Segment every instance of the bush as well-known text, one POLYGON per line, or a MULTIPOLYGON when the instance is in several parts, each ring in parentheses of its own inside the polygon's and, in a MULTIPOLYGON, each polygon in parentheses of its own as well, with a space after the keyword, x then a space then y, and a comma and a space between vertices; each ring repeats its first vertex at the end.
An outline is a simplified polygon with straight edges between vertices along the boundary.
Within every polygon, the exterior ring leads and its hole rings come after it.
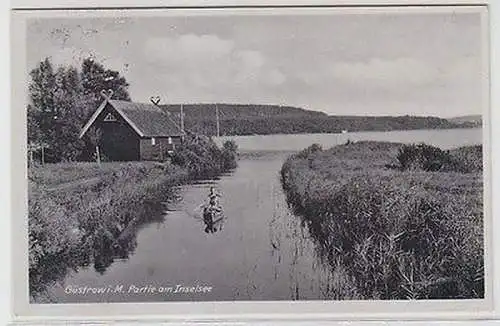
POLYGON ((185 138, 183 143, 172 155, 172 163, 185 168, 195 177, 207 177, 221 173, 236 167, 236 151, 237 147, 235 141, 226 141, 221 149, 208 137, 196 135, 190 135, 185 138))
POLYGON ((402 170, 412 170, 435 171, 439 171, 445 166, 450 165, 452 159, 449 153, 442 150, 436 147, 422 143, 417 145, 413 144, 407 145, 402 145, 397 155, 397 159, 399 162, 402 170))
POLYGON ((434 171, 451 172, 470 173, 482 171, 483 166, 482 145, 463 147, 450 151, 444 151, 436 147, 422 143, 417 145, 413 144, 401 146, 397 155, 397 159, 401 170, 405 171, 410 170, 421 170, 429 172, 434 171))
POLYGON ((223 169, 227 171, 233 169, 237 167, 237 153, 238 147, 235 141, 233 140, 229 140, 224 142, 222 152, 222 159, 223 169))
POLYGON ((295 155, 299 158, 306 158, 315 153, 320 152, 323 150, 321 145, 316 143, 315 143, 304 149, 297 154, 295 155))

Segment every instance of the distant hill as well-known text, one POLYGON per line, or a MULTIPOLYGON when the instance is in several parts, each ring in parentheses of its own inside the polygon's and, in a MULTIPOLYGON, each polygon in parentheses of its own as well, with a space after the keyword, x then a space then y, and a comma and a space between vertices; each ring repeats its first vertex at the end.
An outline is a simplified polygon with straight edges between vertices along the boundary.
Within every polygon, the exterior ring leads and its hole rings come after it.
MULTIPOLYGON (((219 122, 221 135, 283 134, 312 133, 339 133, 345 130, 350 132, 359 131, 380 131, 426 129, 442 129, 475 127, 467 123, 456 123, 449 120, 435 117, 399 116, 333 116, 320 112, 289 106, 265 105, 217 104, 219 111, 219 122)), ((185 104, 183 108, 185 117, 184 122, 186 129, 208 135, 216 135, 216 109, 215 104, 185 104)), ((174 120, 180 121, 180 105, 162 105, 163 109, 169 112, 174 120)))
POLYGON ((464 124, 468 123, 472 124, 481 125, 482 123, 482 116, 480 115, 465 115, 467 116, 462 116, 450 118, 448 120, 453 123, 460 124, 464 124))
MULTIPOLYGON (((216 115, 216 105, 219 111, 219 117, 221 120, 236 119, 246 120, 247 119, 257 119, 277 117, 282 118, 307 117, 324 118, 328 116, 326 113, 288 106, 268 105, 234 104, 184 104, 183 107, 184 113, 187 119, 202 120, 215 119, 216 115)), ((176 114, 180 113, 180 105, 161 105, 161 107, 170 112, 176 114)))

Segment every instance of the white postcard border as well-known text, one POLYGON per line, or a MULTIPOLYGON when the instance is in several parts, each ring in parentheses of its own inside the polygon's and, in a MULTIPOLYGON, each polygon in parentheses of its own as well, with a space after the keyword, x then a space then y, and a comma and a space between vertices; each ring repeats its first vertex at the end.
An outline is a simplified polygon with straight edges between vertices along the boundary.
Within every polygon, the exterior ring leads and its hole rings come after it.
MULTIPOLYGON (((493 205, 485 205, 485 260, 492 263, 494 255, 496 266, 486 263, 486 298, 482 300, 425 300, 416 302, 404 301, 334 301, 330 302, 316 301, 284 302, 215 302, 123 303, 89 304, 28 304, 27 259, 27 204, 26 183, 12 182, 12 196, 13 260, 13 300, 15 317, 20 320, 50 319, 55 320, 114 320, 118 319, 181 320, 310 320, 314 319, 325 320, 368 320, 391 319, 417 320, 424 319, 442 320, 447 319, 490 319, 495 317, 500 306, 496 294, 500 293, 499 283, 493 281, 500 254, 490 249, 500 246, 499 237, 493 237, 493 230, 498 231, 498 221, 493 221, 493 216, 498 216, 498 209, 493 201, 496 189, 490 182, 493 170, 491 164, 487 164, 484 171, 485 181, 485 201, 493 205)), ((30 15, 28 10, 12 15, 11 25, 12 63, 11 67, 12 93, 11 109, 12 129, 11 139, 12 147, 12 180, 26 180, 26 148, 25 95, 23 91, 26 87, 25 20, 18 17, 30 15)), ((491 128, 498 120, 498 113, 492 110, 496 101, 490 97, 489 89, 497 89, 493 74, 487 74, 499 68, 489 50, 483 52, 486 64, 491 59, 491 68, 487 65, 484 69, 484 134, 485 162, 498 161, 495 154, 496 145, 491 128)), ((489 3, 491 20, 484 19, 483 24, 498 24, 500 14, 493 10, 497 6, 489 3)), ((91 12, 79 10, 74 15, 89 14, 107 15, 108 11, 91 12)), ((39 2, 23 0, 21 5, 25 7, 41 4, 39 2)), ((484 3, 484 1, 453 1, 452 3, 468 4, 484 3)), ((489 34, 485 33, 483 42, 485 49, 489 49, 489 34)), ((246 13, 260 10, 256 8, 231 9, 246 13)), ((423 8, 427 10, 450 10, 440 6, 423 8)), ((178 5, 179 1, 164 1, 160 4, 178 5)), ((456 11, 477 9, 474 7, 457 7, 456 11)), ((341 10, 353 11, 366 10, 366 8, 350 8, 341 10)), ((327 4, 344 4, 346 1, 328 1, 327 4)), ((133 11, 119 11, 120 15, 130 15, 133 11)), ((275 1, 280 3, 297 4, 297 1, 275 1)), ((220 9, 212 9, 210 14, 221 14, 220 9)), ((49 5, 63 7, 60 0, 49 5)), ((200 1, 191 1, 189 5, 200 6, 200 1)), ((54 14, 49 11, 40 12, 40 16, 54 14)), ((118 1, 109 1, 113 5, 105 5, 100 1, 101 6, 114 6, 118 1)), ((303 10, 314 12, 319 8, 303 8, 303 10)), ((130 1, 122 1, 122 6, 131 6, 130 1)), ((71 7, 81 5, 68 0, 71 7)), ((364 1, 362 5, 368 2, 380 4, 382 1, 364 1)), ((398 8, 388 7, 380 10, 398 10, 398 8)), ((272 9, 272 14, 286 9, 272 9)), ((65 11, 59 11, 56 15, 66 15, 65 11)), ((245 1, 244 3, 263 4, 253 1, 245 1)), ((150 15, 144 9, 139 14, 150 15)), ((452 1, 439 1, 439 3, 448 4, 452 1)), ((206 15, 208 9, 199 9, 206 15)), ((415 2, 397 1, 398 4, 415 2)), ((217 1, 223 5, 230 1, 217 1)), ((43 7, 48 6, 48 2, 44 2, 43 7)), ((396 1, 384 1, 391 4, 396 1)), ((153 9, 155 15, 160 12, 153 9)), ((368 10, 379 10, 377 7, 368 10)), ((147 4, 155 2, 148 0, 147 4)), ((197 13, 190 9, 190 13, 197 13)), ((179 10, 176 14, 183 13, 179 10)))

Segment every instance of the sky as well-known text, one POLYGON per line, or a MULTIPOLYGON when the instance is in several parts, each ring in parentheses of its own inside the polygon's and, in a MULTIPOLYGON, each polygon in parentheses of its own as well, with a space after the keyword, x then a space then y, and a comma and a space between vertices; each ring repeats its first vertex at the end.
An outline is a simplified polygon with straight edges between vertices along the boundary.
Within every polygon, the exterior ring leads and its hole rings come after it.
POLYGON ((129 81, 131 100, 148 103, 151 96, 160 96, 163 103, 243 103, 288 105, 321 111, 334 115, 417 115, 449 117, 481 113, 482 43, 481 18, 478 13, 440 12, 419 13, 334 14, 306 15, 299 12, 286 15, 219 15, 123 17, 31 18, 27 30, 27 69, 32 69, 46 57, 51 57, 54 64, 79 66, 84 58, 90 55, 107 67, 119 71, 129 81))

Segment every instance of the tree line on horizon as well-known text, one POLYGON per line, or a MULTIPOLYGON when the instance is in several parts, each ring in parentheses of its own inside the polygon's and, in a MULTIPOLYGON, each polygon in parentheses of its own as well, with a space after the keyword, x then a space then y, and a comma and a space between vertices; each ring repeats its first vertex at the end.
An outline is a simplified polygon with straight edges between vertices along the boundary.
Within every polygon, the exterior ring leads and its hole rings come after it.
MULTIPOLYGON (((340 133, 344 131, 352 132, 363 131, 386 131, 401 130, 434 129, 469 128, 477 127, 477 123, 456 123, 439 117, 405 116, 342 116, 328 115, 322 112, 305 110, 298 108, 273 105, 239 105, 219 104, 219 119, 220 135, 232 136, 239 135, 272 134, 326 133, 340 133), (287 112, 287 108, 292 112, 287 112)), ((196 131, 203 134, 212 136, 217 134, 217 123, 215 111, 215 104, 190 104, 184 106, 184 124, 186 129, 196 131)), ((180 120, 180 105, 162 106, 174 116, 176 120, 180 120)))

